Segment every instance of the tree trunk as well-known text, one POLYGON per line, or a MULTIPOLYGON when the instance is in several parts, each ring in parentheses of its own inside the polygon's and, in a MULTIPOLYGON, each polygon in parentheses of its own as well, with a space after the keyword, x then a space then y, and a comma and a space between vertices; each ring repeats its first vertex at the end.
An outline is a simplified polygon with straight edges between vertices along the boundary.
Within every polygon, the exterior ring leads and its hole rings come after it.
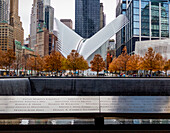
POLYGON ((9 66, 9 77, 10 75, 10 64, 9 66))
POLYGON ((152 78, 152 70, 150 70, 150 75, 152 78))
POLYGON ((59 70, 57 68, 57 76, 58 78, 58 74, 59 70))
POLYGON ((99 71, 97 71, 97 77, 99 77, 99 71))

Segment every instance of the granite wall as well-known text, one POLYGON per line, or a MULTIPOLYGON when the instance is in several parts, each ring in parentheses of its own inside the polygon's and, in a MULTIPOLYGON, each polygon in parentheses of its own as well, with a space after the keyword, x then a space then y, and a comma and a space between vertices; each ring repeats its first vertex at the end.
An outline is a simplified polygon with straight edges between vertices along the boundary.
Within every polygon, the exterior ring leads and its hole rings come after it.
POLYGON ((95 78, 79 78, 81 79, 71 78, 66 79, 64 78, 59 79, 51 78, 32 78, 30 79, 24 78, 22 79, 0 79, 0 94, 1 96, 5 95, 14 96, 26 96, 24 95, 41 96, 170 96, 170 79, 168 78, 162 78, 164 79, 158 78, 131 78, 133 79, 115 78, 116 79, 108 78, 104 79, 100 78, 99 79, 95 78))

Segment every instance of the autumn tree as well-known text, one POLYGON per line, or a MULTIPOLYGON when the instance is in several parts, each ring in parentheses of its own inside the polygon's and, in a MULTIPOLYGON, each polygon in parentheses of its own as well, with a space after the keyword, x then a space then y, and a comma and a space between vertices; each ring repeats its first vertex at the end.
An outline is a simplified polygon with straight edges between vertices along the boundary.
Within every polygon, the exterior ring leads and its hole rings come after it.
POLYGON ((121 70, 118 68, 120 68, 118 64, 118 59, 116 58, 114 58, 110 64, 109 66, 109 70, 110 72, 114 72, 115 70, 115 72, 121 70))
POLYGON ((0 49, 0 68, 3 68, 4 62, 4 51, 0 49))
POLYGON ((19 71, 18 73, 20 67, 21 69, 22 66, 22 60, 21 53, 17 53, 16 55, 16 59, 12 65, 12 67, 14 70, 15 71, 16 69, 17 73, 17 77, 19 75, 19 71))
POLYGON ((82 55, 80 58, 80 62, 79 60, 80 64, 78 69, 83 71, 84 73, 84 71, 89 69, 89 67, 88 63, 83 57, 82 55))
POLYGON ((169 60, 165 62, 163 70, 164 69, 166 72, 166 77, 167 75, 167 71, 170 70, 170 58, 169 60))
POLYGON ((155 70, 160 70, 162 66, 161 65, 163 61, 163 58, 162 57, 159 53, 155 54, 157 53, 153 50, 154 49, 150 47, 149 49, 148 47, 148 52, 146 52, 144 58, 143 56, 142 66, 141 67, 145 70, 149 70, 151 75, 152 75, 152 71, 155 70))
POLYGON ((51 69, 50 66, 51 68, 50 63, 50 58, 51 60, 50 55, 46 55, 44 58, 44 70, 50 72, 51 70, 51 69))
POLYGON ((99 72, 103 71, 105 68, 105 62, 104 62, 102 57, 100 57, 102 56, 98 54, 96 55, 95 55, 94 59, 90 62, 91 66, 91 70, 94 71, 98 72, 97 73, 97 76, 99 76, 99 72))
POLYGON ((60 69, 61 71, 62 65, 62 61, 63 57, 59 52, 53 51, 52 52, 50 55, 45 56, 44 61, 45 62, 44 69, 48 71, 54 72, 57 71, 57 76, 60 69))
POLYGON ((30 57, 25 61, 27 62, 23 61, 25 62, 24 65, 26 65, 25 68, 26 69, 31 70, 31 74, 32 76, 32 72, 35 68, 35 57, 30 57), (26 63, 27 64, 25 64, 25 63, 26 63))
POLYGON ((127 63, 130 57, 127 52, 127 50, 126 46, 125 46, 122 51, 122 53, 118 58, 118 59, 120 62, 120 64, 121 70, 126 72, 127 70, 127 63))
POLYGON ((107 70, 109 70, 109 66, 112 61, 112 57, 108 52, 107 57, 107 70))
POLYGON ((155 66, 154 70, 157 71, 162 71, 164 69, 165 61, 160 53, 157 53, 155 57, 155 66))
POLYGON ((16 59, 15 52, 14 53, 13 49, 9 49, 5 52, 4 57, 4 66, 6 67, 6 71, 8 68, 9 72, 10 74, 10 69, 12 65, 16 59))
POLYGON ((43 69, 44 61, 44 60, 39 54, 36 58, 36 65, 35 70, 37 70, 39 72, 43 71, 44 67, 43 69))
POLYGON ((67 57, 66 64, 66 68, 69 70, 73 70, 75 74, 77 70, 81 70, 82 69, 81 66, 82 68, 82 63, 84 60, 83 56, 80 55, 76 50, 72 50, 72 51, 67 57))
POLYGON ((127 70, 130 71, 130 70, 133 71, 138 71, 140 68, 140 56, 138 55, 134 55, 130 56, 130 57, 127 63, 127 70))

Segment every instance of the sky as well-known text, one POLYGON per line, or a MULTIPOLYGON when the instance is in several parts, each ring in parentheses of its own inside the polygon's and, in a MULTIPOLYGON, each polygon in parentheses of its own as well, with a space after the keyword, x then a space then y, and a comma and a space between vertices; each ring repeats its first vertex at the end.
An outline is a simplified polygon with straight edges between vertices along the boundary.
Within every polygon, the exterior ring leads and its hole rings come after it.
MULTIPOLYGON (((58 19, 72 19, 73 23, 73 27, 75 23, 75 0, 51 0, 51 6, 55 9, 54 13, 54 17, 58 19)), ((30 33, 30 20, 31 10, 33 2, 33 0, 19 0, 19 15, 21 18, 21 22, 23 23, 24 33, 24 38, 27 38, 30 33)), ((104 11, 106 15, 106 22, 107 24, 111 22, 115 17, 116 7, 116 0, 100 0, 100 2, 104 4, 104 11)))

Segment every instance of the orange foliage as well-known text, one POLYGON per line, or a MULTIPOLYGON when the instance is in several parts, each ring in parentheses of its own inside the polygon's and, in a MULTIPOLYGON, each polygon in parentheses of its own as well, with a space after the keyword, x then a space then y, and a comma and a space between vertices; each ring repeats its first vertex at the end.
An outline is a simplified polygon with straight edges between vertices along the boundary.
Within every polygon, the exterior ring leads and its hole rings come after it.
POLYGON ((119 66, 121 70, 126 72, 127 68, 127 63, 130 57, 127 52, 127 50, 126 45, 122 51, 122 53, 118 58, 118 59, 120 62, 119 61, 120 65, 121 66, 119 66))
POLYGON ((12 65, 16 59, 15 52, 14 53, 13 49, 9 49, 5 52, 4 57, 3 66, 7 67, 5 68, 9 70, 10 73, 10 69, 12 65))
POLYGON ((66 69, 69 70, 73 70, 75 72, 78 70, 87 70, 88 69, 88 65, 87 61, 83 58, 84 57, 80 55, 76 50, 71 50, 73 51, 69 54, 71 55, 68 55, 65 65, 66 65, 66 69))
POLYGON ((118 59, 116 58, 114 58, 112 62, 111 62, 109 66, 109 70, 110 72, 119 71, 120 69, 118 62, 118 59))
POLYGON ((166 61, 163 69, 166 71, 166 75, 167 75, 167 71, 170 70, 170 59, 167 61, 166 61))
POLYGON ((98 54, 96 55, 95 55, 94 59, 90 62, 91 66, 91 70, 94 71, 98 72, 97 73, 97 77, 99 73, 99 72, 103 71, 105 68, 105 62, 104 62, 102 57, 100 57, 102 56, 98 54))
POLYGON ((150 70, 150 72, 151 74, 153 70, 157 71, 158 70, 162 70, 163 68, 164 61, 162 56, 158 53, 156 54, 154 50, 152 49, 154 48, 148 48, 148 53, 147 51, 143 59, 141 64, 141 68, 143 68, 145 70, 150 70))
POLYGON ((5 55, 4 50, 3 52, 0 48, 0 68, 3 68, 4 62, 4 53, 5 55))
POLYGON ((130 57, 127 63, 127 70, 130 71, 138 71, 140 68, 140 56, 138 55, 134 55, 130 56, 130 57))
POLYGON ((44 65, 44 69, 47 71, 55 72, 56 70, 58 72, 60 69, 61 71, 62 65, 63 56, 58 52, 54 51, 49 55, 45 56, 44 59, 45 64, 44 65))

